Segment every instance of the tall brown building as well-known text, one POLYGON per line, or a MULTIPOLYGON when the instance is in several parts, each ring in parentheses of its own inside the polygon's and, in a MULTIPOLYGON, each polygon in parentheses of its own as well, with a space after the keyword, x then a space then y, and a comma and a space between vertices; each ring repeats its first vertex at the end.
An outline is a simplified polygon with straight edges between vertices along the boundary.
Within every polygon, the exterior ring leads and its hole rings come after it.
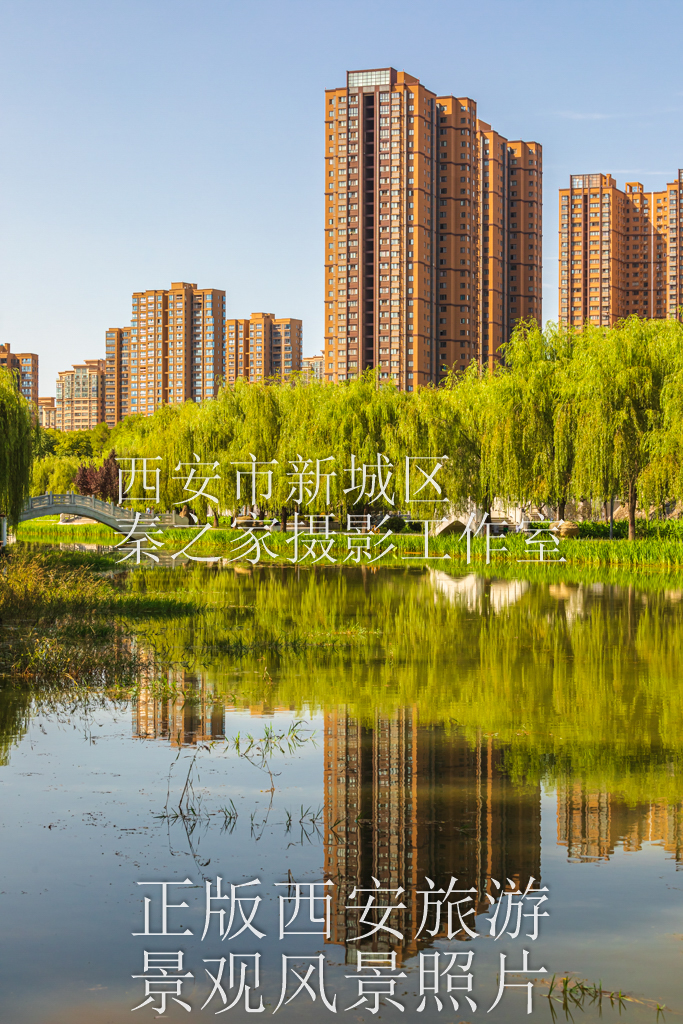
POLYGON ((248 319, 226 319, 225 333, 227 343, 225 360, 226 364, 225 376, 228 383, 233 383, 238 377, 255 383, 270 377, 286 378, 292 373, 302 369, 302 320, 290 318, 277 318, 272 314, 256 312, 248 319))
POLYGON ((28 400, 38 406, 39 370, 39 360, 37 354, 29 353, 12 353, 9 344, 0 345, 0 365, 14 371, 20 392, 28 400))
POLYGON ((224 344, 225 292, 217 289, 199 289, 196 284, 176 282, 168 289, 153 289, 133 293, 131 328, 110 328, 106 334, 107 356, 107 422, 112 425, 129 414, 151 415, 161 405, 213 397, 224 374, 224 344))
POLYGON ((325 281, 325 373, 328 380, 351 380, 370 366, 405 390, 440 380, 450 368, 464 369, 472 359, 492 363, 518 317, 541 317, 542 197, 541 147, 535 143, 510 142, 478 119, 476 103, 468 98, 438 97, 410 75, 387 68, 347 73, 346 87, 326 90, 325 281))
POLYGON ((217 289, 198 289, 196 284, 172 283, 170 290, 134 292, 132 302, 130 384, 130 411, 151 414, 159 405, 214 397, 224 370, 223 353, 223 330, 225 315, 225 292, 217 289))
POLYGON ((39 424, 46 429, 56 429, 56 406, 54 397, 44 397, 38 399, 38 404, 39 424))
POLYGON ((682 214, 683 170, 679 170, 677 179, 660 191, 646 192, 640 182, 627 182, 624 191, 618 189, 614 178, 607 174, 573 175, 568 188, 559 191, 560 258, 559 263, 559 309, 561 323, 578 326, 587 323, 609 327, 620 319, 633 314, 648 318, 679 317, 679 308, 683 300, 683 278, 679 272, 678 233, 682 214))
POLYGON ((106 331, 106 372, 105 395, 105 421, 110 428, 130 413, 131 328, 113 328, 106 331))
POLYGON ((105 359, 89 359, 80 364, 74 364, 71 369, 59 373, 56 385, 56 429, 64 431, 89 430, 104 420, 105 364, 105 359))
POLYGON ((106 333, 107 376, 106 408, 107 422, 111 427, 129 414, 150 415, 162 405, 209 399, 217 394, 221 381, 234 382, 237 376, 253 382, 274 376, 286 377, 292 372, 301 369, 302 347, 302 321, 291 318, 278 318, 266 313, 255 313, 247 320, 226 319, 225 292, 217 289, 200 289, 193 283, 175 282, 168 288, 133 293, 131 327, 109 329, 106 333))

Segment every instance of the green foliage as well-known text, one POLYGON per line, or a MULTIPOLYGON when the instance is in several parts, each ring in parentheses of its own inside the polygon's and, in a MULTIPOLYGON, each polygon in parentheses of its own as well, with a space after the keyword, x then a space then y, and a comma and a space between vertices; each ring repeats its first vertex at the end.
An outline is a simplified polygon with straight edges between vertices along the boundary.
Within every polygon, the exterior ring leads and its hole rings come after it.
POLYGON ((483 473, 488 493, 541 504, 550 501, 557 505, 567 500, 572 464, 572 450, 562 441, 567 413, 563 400, 563 379, 572 361, 574 338, 550 325, 545 333, 533 322, 520 324, 504 349, 505 367, 489 380, 486 419, 483 429, 483 473))
POLYGON ((92 432, 88 431, 76 431, 74 432, 61 433, 55 445, 55 453, 59 456, 76 456, 81 459, 88 457, 93 455, 92 432))
POLYGON ((636 500, 642 473, 646 468, 653 435, 660 428, 662 419, 662 390, 669 375, 676 371, 683 355, 681 324, 674 321, 644 321, 632 316, 615 330, 607 331, 588 326, 575 338, 575 355, 568 373, 568 382, 577 425, 574 488, 581 493, 603 497, 617 493, 626 497, 629 511, 629 538, 635 539, 636 500))
POLYGON ((0 513, 6 516, 12 524, 17 522, 24 502, 28 496, 34 430, 32 420, 30 405, 18 392, 13 374, 2 367, 0 371, 0 513))
POLYGON ((58 442, 63 434, 55 429, 43 427, 37 422, 35 428, 34 453, 34 458, 42 458, 48 455, 54 454, 58 442))
POLYGON ((36 423, 34 445, 34 457, 39 458, 55 454, 66 456, 74 455, 84 458, 94 455, 101 456, 108 446, 111 432, 106 423, 100 423, 91 431, 64 432, 50 428, 45 428, 36 423))
POLYGON ((34 461, 31 472, 30 495, 39 495, 50 492, 57 493, 67 493, 74 490, 74 480, 79 464, 79 457, 75 455, 67 456, 53 454, 34 461))
POLYGON ((93 455, 99 456, 103 454, 105 450, 109 445, 111 431, 107 424, 103 422, 98 424, 89 432, 93 455))
MULTIPOLYGON (((104 423, 91 432, 61 435, 50 458, 95 455, 96 466, 109 445, 114 445, 120 459, 160 457, 161 476, 160 508, 181 508, 193 495, 186 483, 196 454, 203 463, 217 462, 219 476, 206 490, 218 498, 219 511, 255 504, 272 515, 293 514, 294 473, 302 460, 323 460, 320 471, 336 473, 328 503, 324 478, 305 512, 397 511, 405 507, 406 456, 440 456, 444 466, 438 479, 454 510, 463 510, 473 501, 487 510, 495 496, 522 504, 551 504, 563 516, 566 501, 588 498, 597 503, 613 496, 628 504, 631 540, 635 537, 636 501, 661 503, 683 495, 683 325, 675 320, 644 321, 634 316, 609 330, 587 325, 580 333, 550 325, 543 331, 534 323, 519 323, 504 351, 504 363, 491 373, 471 364, 464 373, 451 373, 441 385, 404 393, 370 373, 344 384, 288 382, 247 383, 240 380, 210 401, 163 407, 152 416, 130 416, 110 432, 104 423), (351 488, 351 465, 376 464, 377 455, 385 456, 395 498, 393 505, 384 497, 367 498, 351 488), (247 472, 253 459, 260 463, 254 503, 246 474, 238 497, 237 470, 247 472)), ((430 501, 419 508, 421 518, 442 515, 444 506, 430 501)), ((43 480, 57 469, 49 460, 45 471, 34 470, 34 481, 43 480)), ((139 489, 130 495, 149 501, 151 496, 139 489)), ((207 507, 195 508, 203 520, 207 507)))
MULTIPOLYGON (((239 380, 233 388, 223 390, 214 401, 163 408, 152 417, 132 418, 117 426, 111 434, 119 459, 162 456, 161 507, 182 506, 190 494, 182 489, 196 452, 202 462, 218 461, 220 477, 206 489, 218 497, 221 509, 253 504, 248 480, 243 478, 238 499, 235 470, 248 471, 253 456, 259 464, 276 460, 269 498, 265 465, 258 468, 256 503, 279 515, 284 506, 294 510, 291 494, 295 469, 300 459, 331 459, 320 468, 336 474, 330 504, 326 501, 324 480, 315 499, 306 508, 308 512, 334 511, 340 514, 348 508, 391 511, 392 505, 385 497, 371 501, 350 489, 352 457, 358 467, 375 464, 379 453, 392 463, 390 492, 396 493, 393 509, 404 505, 406 455, 447 455, 443 485, 454 499, 480 494, 480 420, 473 420, 473 409, 478 415, 480 390, 476 370, 467 372, 464 382, 451 381, 449 388, 430 388, 413 394, 401 393, 392 385, 380 386, 372 374, 348 385, 306 384, 247 384, 239 380)), ((436 505, 423 505, 421 515, 434 514, 436 505)))
MULTIPOLYGON (((579 531, 579 537, 583 539, 593 539, 608 540, 610 536, 610 523, 589 521, 578 523, 579 531)), ((626 539, 628 536, 628 524, 625 519, 614 523, 613 530, 613 537, 617 539, 626 539)))

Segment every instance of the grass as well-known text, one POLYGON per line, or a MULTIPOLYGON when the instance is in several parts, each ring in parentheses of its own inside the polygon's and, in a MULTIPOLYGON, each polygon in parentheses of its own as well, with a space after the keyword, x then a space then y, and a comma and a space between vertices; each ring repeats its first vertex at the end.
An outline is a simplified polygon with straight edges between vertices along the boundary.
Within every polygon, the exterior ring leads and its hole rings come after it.
POLYGON ((41 685, 58 682, 65 686, 80 685, 103 687, 114 685, 133 686, 142 666, 140 657, 122 630, 104 633, 93 628, 91 635, 76 637, 56 628, 22 630, 15 628, 4 631, 0 644, 0 679, 9 676, 16 683, 29 683, 41 685))
POLYGON ((558 1003, 566 1019, 574 1019, 572 1011, 585 1011, 596 1007, 602 1017, 603 1005, 609 1002, 611 1008, 618 1010, 620 1017, 626 1003, 637 1004, 655 1011, 657 1021, 664 1018, 664 1011, 671 1012, 667 1007, 656 1000, 636 997, 621 991, 612 991, 602 988, 602 981, 591 983, 565 975, 559 978, 554 974, 550 980, 539 979, 537 984, 550 986, 546 996, 549 1001, 552 1020, 556 1020, 558 1015, 553 1003, 558 1003))
MULTIPOLYGON (((581 524, 582 537, 560 541, 559 554, 566 559, 566 565, 592 567, 639 567, 683 568, 683 522, 638 522, 643 535, 633 542, 624 538, 626 524, 616 523, 618 537, 608 540, 608 525, 599 523, 581 524)), ((378 535, 370 535, 370 555, 350 553, 345 535, 333 535, 328 558, 320 539, 316 540, 313 552, 306 554, 309 542, 299 538, 299 564, 320 566, 364 564, 414 566, 423 565, 424 537, 420 534, 404 532, 382 541, 378 535), (377 559, 379 552, 392 544, 395 550, 377 559)), ((244 532, 227 528, 211 529, 188 553, 200 557, 215 557, 239 564, 251 564, 258 553, 260 564, 291 565, 294 549, 293 535, 258 533, 261 543, 259 552, 254 545, 245 544, 244 532)), ((31 543, 80 542, 119 543, 122 536, 105 526, 60 527, 53 524, 38 525, 34 522, 20 525, 17 540, 31 543)), ((496 565, 538 561, 538 548, 527 548, 524 536, 512 534, 491 541, 491 563, 496 565), (504 547, 508 549, 506 553, 499 552, 504 547)), ((466 544, 456 534, 429 539, 430 557, 445 557, 442 567, 447 569, 447 561, 467 565, 466 544)), ((164 542, 158 553, 175 554, 186 546, 197 531, 170 530, 159 536, 164 542)), ((471 563, 486 564, 486 541, 477 537, 471 544, 471 563)), ((109 566, 115 565, 122 556, 117 550, 111 550, 109 566)), ((359 534, 358 544, 364 540, 359 534)))
POLYGON ((33 520, 19 524, 16 532, 17 540, 24 541, 34 541, 53 543, 95 542, 102 544, 116 544, 121 539, 121 535, 111 528, 102 524, 81 524, 75 525, 59 523, 58 517, 42 517, 38 520, 33 520))
MULTIPOLYGON (((592 567, 634 567, 683 568, 683 522, 650 523, 638 521, 643 535, 633 542, 619 535, 611 542, 608 538, 608 526, 598 523, 582 524, 582 537, 560 541, 559 554, 566 559, 566 565, 592 567)), ((320 566, 343 565, 419 566, 426 563, 423 557, 424 539, 421 534, 403 532, 382 541, 378 535, 369 535, 370 555, 350 553, 345 535, 333 535, 328 558, 320 539, 316 540, 313 551, 307 554, 308 541, 299 538, 299 564, 320 566), (394 544, 394 550, 379 558, 380 551, 394 544)), ((239 564, 250 565, 258 553, 260 564, 291 565, 294 549, 293 535, 259 533, 260 551, 254 545, 246 544, 244 532, 226 528, 213 529, 189 549, 189 554, 201 557, 215 557, 239 564)), ((121 536, 105 526, 60 527, 52 523, 40 525, 33 522, 19 526, 16 539, 31 543, 80 542, 119 543, 121 536)), ((491 541, 491 564, 496 565, 538 561, 538 548, 528 548, 523 536, 512 534, 491 541)), ((447 561, 467 565, 466 544, 456 535, 429 539, 430 557, 445 557, 442 567, 447 569, 447 561)), ((175 554, 188 544, 197 531, 170 530, 159 536, 164 542, 158 553, 175 554)), ((480 538, 472 540, 471 563, 486 564, 486 541, 480 538)), ((109 566, 115 565, 121 557, 121 552, 111 550, 109 566)), ((617 523, 617 535, 625 533, 625 524, 617 523)), ((359 534, 358 544, 364 540, 359 534)))
POLYGON ((77 564, 78 559, 49 551, 42 555, 12 551, 0 560, 0 677, 43 682, 62 679, 75 683, 109 685, 121 682, 132 685, 144 662, 149 657, 133 639, 136 624, 190 614, 196 610, 190 596, 148 594, 145 590, 130 591, 122 586, 119 573, 95 571, 88 564, 77 564))
POLYGON ((39 557, 9 555, 0 565, 0 617, 3 621, 21 619, 35 622, 92 611, 110 599, 112 594, 112 584, 84 566, 65 567, 42 561, 39 557))

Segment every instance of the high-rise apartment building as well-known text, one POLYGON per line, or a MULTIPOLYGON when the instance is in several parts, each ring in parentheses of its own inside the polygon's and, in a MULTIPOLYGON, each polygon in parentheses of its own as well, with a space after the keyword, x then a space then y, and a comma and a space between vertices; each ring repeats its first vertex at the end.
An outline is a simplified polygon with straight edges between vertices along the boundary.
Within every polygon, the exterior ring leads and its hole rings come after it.
POLYGON ((307 381, 314 380, 324 380, 324 366, 325 354, 323 352, 311 357, 304 357, 302 361, 302 370, 307 381))
POLYGON ((196 284, 178 282, 172 284, 170 290, 152 290, 134 293, 132 298, 130 378, 130 411, 150 414, 162 404, 214 397, 223 374, 223 332, 225 316, 225 292, 217 289, 199 289, 196 284))
POLYGON ((287 377, 291 372, 301 369, 302 347, 302 321, 290 318, 279 318, 267 313, 253 313, 249 319, 226 319, 225 291, 211 288, 202 289, 191 283, 176 282, 168 289, 155 289, 133 293, 131 325, 126 328, 110 328, 106 333, 107 378, 106 409, 107 424, 113 425, 129 414, 151 415, 160 405, 214 398, 222 381, 233 382, 238 376, 253 382, 275 376, 287 377))
POLYGON ((683 170, 678 170, 678 178, 659 191, 646 192, 640 182, 627 182, 624 190, 617 188, 615 179, 609 174, 572 175, 569 187, 559 192, 559 310, 561 323, 577 326, 587 323, 608 327, 632 313, 649 318, 678 317, 683 297, 683 280, 678 259, 678 233, 683 227, 683 170))
POLYGON ((326 90, 325 275, 325 374, 328 380, 347 380, 372 367, 405 390, 440 380, 451 368, 464 369, 472 359, 491 363, 519 317, 541 318, 542 200, 541 148, 537 143, 510 142, 478 119, 476 103, 469 98, 439 97, 408 74, 387 68, 347 73, 346 87, 326 90))
POLYGON ((150 415, 161 405, 213 397, 223 376, 225 292, 217 289, 199 289, 195 283, 175 282, 169 288, 133 292, 130 328, 110 328, 106 333, 107 375, 107 422, 112 425, 128 415, 138 413, 150 415))
POLYGON ((56 385, 56 429, 64 431, 89 430, 104 420, 105 374, 105 359, 89 359, 80 364, 74 364, 71 369, 59 373, 56 385))
POLYGON ((286 379, 290 374, 302 370, 303 329, 301 320, 290 318, 276 318, 273 314, 256 312, 248 319, 226 319, 225 334, 226 339, 225 376, 229 384, 240 378, 253 382, 275 377, 286 379))
POLYGON ((28 353, 12 353, 9 343, 0 346, 0 365, 14 371, 20 392, 26 399, 38 406, 39 368, 38 354, 28 353))
POLYGON ((56 429, 57 422, 56 419, 56 406, 54 397, 44 397, 38 399, 38 419, 40 426, 46 429, 56 429))
POLYGON ((479 121, 479 142, 481 154, 482 262, 481 291, 481 361, 493 365, 497 350, 509 337, 518 320, 530 318, 542 323, 542 150, 539 144, 520 140, 508 141, 490 128, 485 122, 479 121))
POLYGON ((110 428, 130 413, 130 384, 131 328, 113 328, 106 331, 105 421, 110 428))

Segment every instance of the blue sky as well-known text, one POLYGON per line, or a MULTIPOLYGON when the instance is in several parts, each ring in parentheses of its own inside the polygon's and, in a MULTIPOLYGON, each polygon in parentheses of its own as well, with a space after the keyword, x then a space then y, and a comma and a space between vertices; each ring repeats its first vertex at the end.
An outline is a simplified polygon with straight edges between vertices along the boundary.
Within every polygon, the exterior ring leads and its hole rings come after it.
POLYGON ((479 115, 508 137, 539 141, 544 147, 544 320, 556 317, 557 191, 573 172, 613 172, 620 185, 628 178, 658 188, 683 166, 683 80, 680 73, 681 0, 561 2, 554 0, 481 0, 477 3, 387 0, 329 2, 250 0, 1 0, 0 5, 0 87, 2 91, 0 187, 1 282, 0 341, 41 356, 41 395, 54 394, 55 374, 78 360, 104 355, 104 330, 128 323, 131 291, 181 280, 227 289, 229 315, 243 316, 260 309, 303 318, 306 354, 320 350, 322 337, 323 89, 344 84, 346 69, 392 66, 410 72, 435 91, 476 98, 479 115))

